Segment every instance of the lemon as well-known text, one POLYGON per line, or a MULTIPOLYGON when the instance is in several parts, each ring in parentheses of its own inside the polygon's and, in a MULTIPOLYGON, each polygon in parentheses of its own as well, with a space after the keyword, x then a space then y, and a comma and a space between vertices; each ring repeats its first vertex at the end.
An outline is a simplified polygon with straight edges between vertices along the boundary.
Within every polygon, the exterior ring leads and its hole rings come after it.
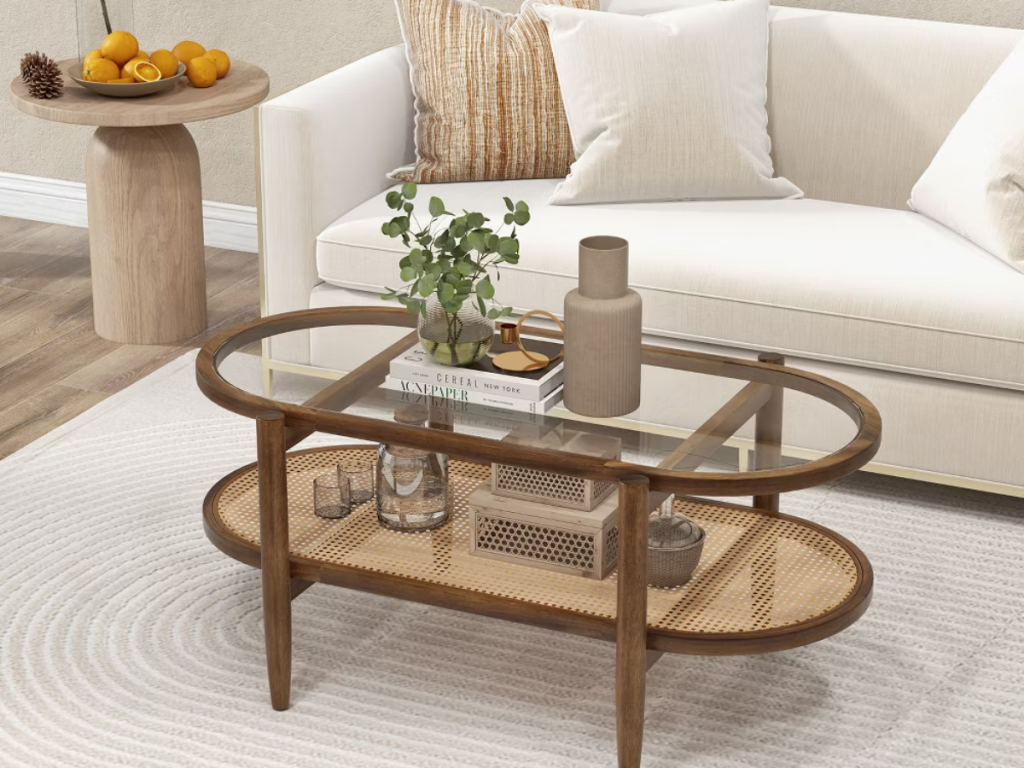
POLYGON ((162 79, 161 71, 155 65, 150 62, 140 62, 135 66, 134 73, 134 78, 136 82, 152 82, 162 79))
POLYGON ((195 57, 204 55, 207 51, 204 47, 192 41, 181 41, 172 50, 173 55, 181 62, 187 65, 195 57))
POLYGON ((124 77, 107 81, 108 84, 126 84, 135 83, 134 78, 130 77, 124 77))
POLYGON ((177 74, 179 60, 169 51, 165 49, 158 49, 151 55, 150 60, 160 71, 163 78, 167 78, 172 77, 177 74))
POLYGON ((130 33, 123 31, 115 31, 108 35, 104 40, 100 49, 103 57, 113 62, 120 68, 139 53, 139 47, 137 39, 130 33))
POLYGON ((205 56, 213 61, 216 66, 218 80, 222 78, 228 73, 230 67, 230 59, 227 54, 220 50, 212 49, 206 52, 205 56))
POLYGON ((83 77, 86 81, 99 82, 106 82, 120 78, 120 71, 117 64, 110 60, 105 58, 93 59, 83 68, 83 77))
POLYGON ((192 85, 198 88, 203 88, 212 86, 216 82, 217 76, 217 71, 216 64, 210 59, 204 56, 196 56, 189 61, 187 65, 187 72, 188 78, 192 85))
POLYGON ((92 61, 97 59, 102 58, 102 53, 99 49, 95 49, 86 55, 83 60, 83 66, 88 65, 92 61))

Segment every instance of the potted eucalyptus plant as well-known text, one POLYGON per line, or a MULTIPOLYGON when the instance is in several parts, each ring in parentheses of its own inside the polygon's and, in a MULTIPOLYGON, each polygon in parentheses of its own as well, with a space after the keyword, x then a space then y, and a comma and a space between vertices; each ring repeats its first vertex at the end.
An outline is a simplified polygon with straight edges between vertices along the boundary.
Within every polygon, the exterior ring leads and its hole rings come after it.
POLYGON ((490 220, 481 213, 465 211, 459 217, 448 211, 440 197, 431 197, 428 204, 429 220, 423 225, 415 214, 416 183, 409 182, 386 196, 387 206, 399 213, 382 225, 382 232, 392 238, 400 238, 409 251, 399 262, 401 287, 387 290, 382 299, 399 301, 410 313, 418 316, 418 333, 423 346, 434 361, 447 365, 468 365, 484 357, 493 341, 495 320, 512 315, 512 309, 495 301, 495 281, 500 280, 500 265, 519 263, 519 244, 517 229, 530 221, 529 205, 504 197, 507 211, 499 228, 487 226, 490 220))

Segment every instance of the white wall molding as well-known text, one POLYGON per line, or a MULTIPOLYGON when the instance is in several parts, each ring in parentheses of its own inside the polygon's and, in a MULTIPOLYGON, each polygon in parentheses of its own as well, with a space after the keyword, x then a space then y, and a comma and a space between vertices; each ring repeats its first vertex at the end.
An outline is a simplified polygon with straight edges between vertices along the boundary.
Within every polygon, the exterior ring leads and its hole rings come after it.
MULTIPOLYGON (((85 184, 80 183, 4 172, 0 172, 0 216, 5 216, 82 227, 87 227, 87 210, 85 184)), ((254 207, 219 202, 203 201, 204 237, 207 246, 256 253, 257 249, 256 211, 254 207)))

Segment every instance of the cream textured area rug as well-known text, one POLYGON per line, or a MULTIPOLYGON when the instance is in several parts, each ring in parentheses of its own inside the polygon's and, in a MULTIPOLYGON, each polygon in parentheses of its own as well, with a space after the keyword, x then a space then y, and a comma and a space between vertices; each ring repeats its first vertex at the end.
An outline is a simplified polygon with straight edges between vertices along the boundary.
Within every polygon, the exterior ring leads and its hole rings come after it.
MULTIPOLYGON (((214 481, 255 456, 253 423, 217 408, 197 392, 190 354, 0 463, 0 766, 183 766, 379 768, 602 768, 615 766, 612 645, 319 585, 296 600, 293 707, 282 714, 270 709, 264 671, 258 572, 220 555, 203 536, 200 503, 214 481)), ((666 656, 649 675, 645 767, 875 768, 1024 766, 1024 502, 861 474, 834 485, 784 497, 785 510, 831 526, 860 545, 875 565, 875 601, 864 618, 843 634, 807 648, 761 657, 710 658, 666 656)), ((259 380, 258 360, 239 374, 259 380)))

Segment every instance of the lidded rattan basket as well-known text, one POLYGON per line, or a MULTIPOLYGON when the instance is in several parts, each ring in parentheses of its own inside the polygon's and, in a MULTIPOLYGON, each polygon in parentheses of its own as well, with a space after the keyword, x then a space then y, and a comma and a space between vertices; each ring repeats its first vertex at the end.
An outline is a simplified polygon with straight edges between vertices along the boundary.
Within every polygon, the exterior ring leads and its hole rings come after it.
MULTIPOLYGON (((492 492, 499 496, 539 502, 569 509, 592 511, 616 489, 615 483, 589 480, 558 473, 495 463, 492 467, 492 492)), ((621 439, 580 432, 559 427, 541 436, 515 432, 506 436, 505 441, 519 444, 617 460, 621 458, 621 439)))
POLYGON ((682 513, 673 511, 670 503, 651 515, 649 523, 648 556, 648 582, 650 586, 667 588, 679 586, 688 582, 699 563, 705 542, 705 532, 682 513))

